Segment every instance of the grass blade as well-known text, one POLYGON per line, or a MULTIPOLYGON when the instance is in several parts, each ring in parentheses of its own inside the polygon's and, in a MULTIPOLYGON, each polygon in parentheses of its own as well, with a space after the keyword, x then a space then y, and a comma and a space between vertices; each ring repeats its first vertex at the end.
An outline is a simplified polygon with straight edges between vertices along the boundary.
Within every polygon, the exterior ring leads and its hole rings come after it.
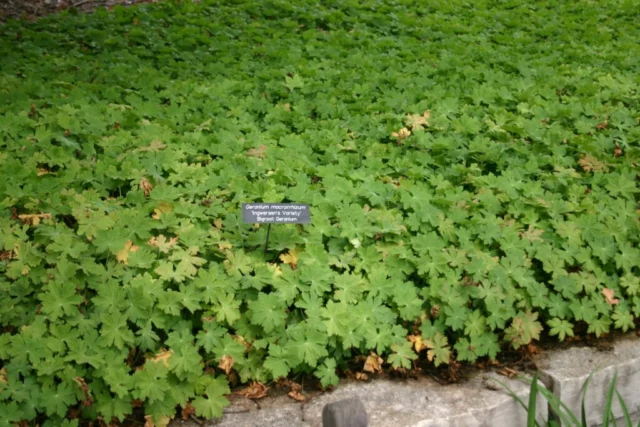
POLYGON ((609 426, 610 417, 611 413, 611 409, 613 401, 613 397, 615 389, 617 378, 617 372, 615 372, 613 379, 610 385, 606 396, 606 400, 604 410, 603 421, 602 426, 609 426))
MULTIPOLYGON (((495 381, 507 390, 507 391, 528 413, 529 415, 529 409, 522 399, 505 383, 495 378, 491 379, 495 381)), ((536 427, 540 427, 538 423, 537 423, 534 418, 534 426, 536 427)))
POLYGON ((588 385, 591 380, 593 375, 596 372, 591 372, 582 387, 582 391, 581 414, 582 427, 587 427, 586 416, 585 406, 586 392, 588 385))
POLYGON ((628 409, 622 397, 616 389, 615 392, 622 410, 625 422, 625 426, 628 427, 633 427, 633 425, 629 414, 628 409))
POLYGON ((539 390, 543 395, 546 399, 553 410, 559 417, 563 426, 572 426, 577 427, 581 426, 581 424, 577 417, 573 414, 571 410, 554 394, 550 391, 544 388, 540 388, 539 390))
POLYGON ((536 427, 536 409, 538 372, 536 372, 533 377, 530 388, 527 423, 527 427, 536 427))

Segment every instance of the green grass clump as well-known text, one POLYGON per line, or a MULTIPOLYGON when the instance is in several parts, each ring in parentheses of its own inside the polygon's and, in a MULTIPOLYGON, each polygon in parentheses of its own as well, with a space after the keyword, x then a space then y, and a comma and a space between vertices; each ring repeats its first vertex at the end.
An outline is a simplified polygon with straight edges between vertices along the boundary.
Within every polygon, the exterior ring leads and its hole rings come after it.
MULTIPOLYGON (((538 400, 538 393, 542 394, 549 406, 553 418, 549 419, 546 425, 550 427, 564 426, 573 427, 587 427, 586 410, 585 402, 587 389, 592 377, 595 372, 591 373, 585 382, 582 387, 582 398, 580 414, 576 414, 556 395, 544 387, 538 387, 538 373, 536 372, 532 380, 530 380, 529 400, 527 406, 523 401, 514 391, 501 381, 495 380, 504 387, 508 392, 527 412, 527 427, 540 427, 540 423, 536 420, 536 408, 540 403, 538 400)), ((601 425, 607 427, 611 425, 617 425, 616 421, 616 417, 613 412, 614 395, 619 403, 625 427, 633 427, 631 416, 624 400, 616 388, 617 378, 617 372, 615 372, 612 380, 605 396, 605 404, 603 410, 601 425)), ((528 381, 521 377, 520 380, 528 381)), ((637 426, 640 427, 640 421, 637 426)))
POLYGON ((640 310, 638 193, 640 46, 637 1, 391 1, 271 1, 168 2, 80 15, 64 13, 34 22, 11 21, 0 28, 0 424, 29 420, 52 425, 74 425, 73 417, 124 420, 137 404, 160 425, 190 401, 199 416, 218 416, 226 402, 227 376, 266 382, 291 374, 315 374, 324 386, 337 383, 336 371, 360 355, 374 354, 368 365, 374 371, 378 354, 392 368, 409 368, 421 354, 436 364, 496 357, 504 344, 517 348, 539 338, 543 329, 562 340, 580 327, 595 335, 632 328, 640 310), (240 203, 253 201, 310 203, 312 225, 274 225, 268 255, 261 253, 266 230, 241 223, 240 203))

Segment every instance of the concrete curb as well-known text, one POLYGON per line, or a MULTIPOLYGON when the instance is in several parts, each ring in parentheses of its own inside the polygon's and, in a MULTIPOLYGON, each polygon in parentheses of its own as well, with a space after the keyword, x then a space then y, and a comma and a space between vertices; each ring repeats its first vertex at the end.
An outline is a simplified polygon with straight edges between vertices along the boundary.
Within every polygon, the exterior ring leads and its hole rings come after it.
MULTIPOLYGON (((610 349, 600 350, 589 347, 574 347, 543 355, 538 361, 538 367, 540 371, 540 378, 547 387, 557 396, 577 415, 581 415, 582 393, 582 388, 591 373, 594 372, 587 389, 585 399, 586 420, 589 426, 601 426, 606 395, 616 370, 618 375, 616 388, 624 400, 628 410, 635 425, 640 419, 640 339, 633 333, 621 337, 615 341, 610 349)), ((622 418, 622 409, 615 398, 612 411, 617 420, 622 418)))
MULTIPOLYGON (((345 380, 331 392, 320 395, 308 402, 300 403, 285 396, 269 397, 258 401, 259 409, 244 403, 243 411, 236 411, 237 399, 226 410, 222 419, 210 421, 204 425, 222 427, 322 427, 322 412, 325 405, 345 399, 359 397, 366 410, 369 427, 459 427, 514 427, 526 425, 526 412, 494 379, 504 382, 527 404, 529 395, 529 384, 488 372, 478 372, 468 380, 453 385, 442 385, 429 378, 402 381, 381 379, 364 382, 345 380)), ((607 389, 616 369, 618 373, 617 389, 623 397, 635 424, 640 420, 640 340, 632 333, 615 340, 611 351, 603 351, 589 347, 575 347, 547 352, 536 358, 540 379, 539 386, 554 392, 579 418, 581 406, 582 387, 590 372, 595 371, 587 392, 586 405, 588 426, 600 426, 607 389)), ((553 417, 545 399, 539 393, 536 418, 541 425, 545 425, 549 417, 553 417)), ((170 427, 198 427, 194 422, 174 421, 170 427)), ((613 414, 619 419, 622 413, 616 402, 613 414)))

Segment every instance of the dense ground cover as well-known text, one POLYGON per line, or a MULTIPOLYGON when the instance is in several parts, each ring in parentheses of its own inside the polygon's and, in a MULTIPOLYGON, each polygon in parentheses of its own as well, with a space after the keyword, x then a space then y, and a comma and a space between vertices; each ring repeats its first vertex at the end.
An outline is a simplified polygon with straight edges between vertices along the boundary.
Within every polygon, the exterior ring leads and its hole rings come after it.
POLYGON ((48 420, 49 425, 75 425, 77 417, 122 420, 138 405, 160 425, 190 402, 200 416, 220 415, 229 377, 266 382, 293 373, 315 373, 325 386, 337 382, 336 370, 359 355, 367 356, 365 369, 410 367, 418 356, 436 364, 496 357, 502 346, 519 347, 539 338, 542 329, 562 340, 579 328, 599 336, 615 329, 631 329, 640 311, 638 188, 640 13, 636 1, 545 1, 541 2, 377 1, 290 2, 282 1, 167 3, 77 15, 66 13, 30 23, 14 21, 0 27, 0 421, 3 426, 22 420, 48 420), (241 224, 240 203, 256 201, 310 203, 313 224, 273 226, 269 254, 261 253, 266 228, 241 224))

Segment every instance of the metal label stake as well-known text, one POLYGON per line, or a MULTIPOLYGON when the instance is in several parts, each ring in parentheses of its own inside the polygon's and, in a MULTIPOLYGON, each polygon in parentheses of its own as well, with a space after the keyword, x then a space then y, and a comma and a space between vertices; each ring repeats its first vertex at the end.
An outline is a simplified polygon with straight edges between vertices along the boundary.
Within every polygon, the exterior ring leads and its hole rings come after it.
POLYGON ((268 246, 269 240, 270 235, 271 223, 269 223, 267 229, 266 239, 264 249, 264 254, 266 255, 268 250, 268 246))
POLYGON ((268 224, 266 239, 264 247, 264 254, 267 255, 269 242, 271 226, 272 223, 281 224, 308 224, 311 220, 308 204, 292 203, 242 203, 242 217, 244 223, 259 224, 264 223, 268 224))

